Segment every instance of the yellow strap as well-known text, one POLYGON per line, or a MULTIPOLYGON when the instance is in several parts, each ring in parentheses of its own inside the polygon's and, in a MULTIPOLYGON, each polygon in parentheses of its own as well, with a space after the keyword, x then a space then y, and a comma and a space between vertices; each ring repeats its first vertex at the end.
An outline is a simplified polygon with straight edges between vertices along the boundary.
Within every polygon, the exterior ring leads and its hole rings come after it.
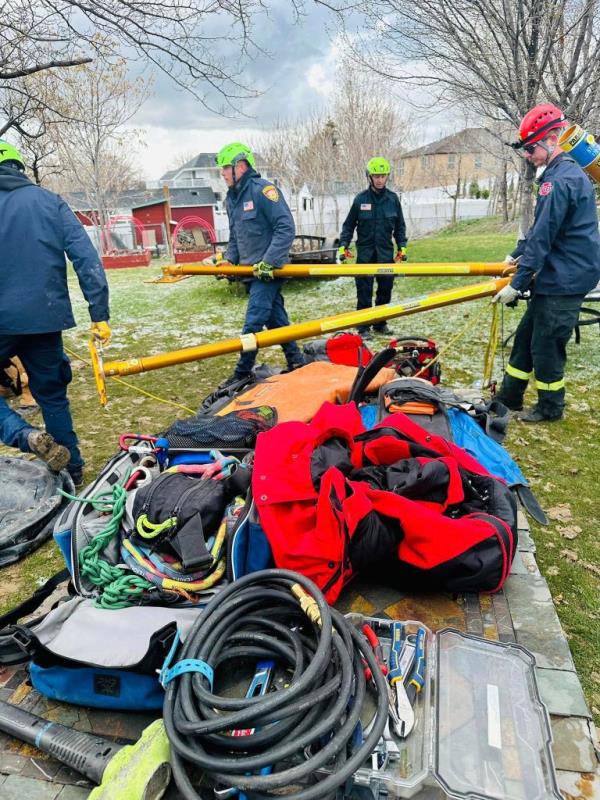
POLYGON ((509 363, 506 368, 506 373, 513 377, 524 381, 528 381, 532 373, 532 372, 527 373, 518 369, 514 367, 509 363))
MULTIPOLYGON (((170 405, 174 407, 179 408, 194 415, 197 413, 194 410, 170 400, 160 397, 154 394, 128 382, 118 377, 112 377, 113 380, 130 388, 137 392, 157 401, 164 404, 170 405)), ((82 357, 80 355, 63 344, 64 350, 72 356, 76 358, 86 365, 90 366, 90 362, 82 357)))
POLYGON ((483 381, 483 387, 486 388, 490 386, 492 382, 494 363, 499 337, 498 308, 498 304, 492 304, 492 315, 490 325, 490 332, 484 358, 483 381))
POLYGON ((538 390, 549 391, 558 391, 565 387, 565 383, 564 379, 559 380, 554 382, 548 383, 543 382, 536 379, 536 387, 538 390))
POLYGON ((438 353, 435 357, 427 361, 423 365, 413 377, 419 377, 440 360, 441 356, 447 352, 455 343, 466 335, 466 334, 481 318, 487 311, 490 305, 486 304, 481 307, 477 313, 473 313, 468 319, 466 323, 450 341, 445 345, 439 348, 438 353))

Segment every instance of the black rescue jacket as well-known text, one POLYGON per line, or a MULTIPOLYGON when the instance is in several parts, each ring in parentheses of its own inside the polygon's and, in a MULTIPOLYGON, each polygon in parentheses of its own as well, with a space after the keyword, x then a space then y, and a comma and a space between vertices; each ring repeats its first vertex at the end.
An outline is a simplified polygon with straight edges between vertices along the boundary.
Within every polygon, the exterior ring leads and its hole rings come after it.
POLYGON ((352 240, 355 229, 357 230, 357 263, 392 263, 394 255, 393 238, 399 248, 407 245, 406 228, 400 200, 397 194, 386 188, 377 193, 371 187, 356 195, 342 228, 339 244, 348 247, 352 240))

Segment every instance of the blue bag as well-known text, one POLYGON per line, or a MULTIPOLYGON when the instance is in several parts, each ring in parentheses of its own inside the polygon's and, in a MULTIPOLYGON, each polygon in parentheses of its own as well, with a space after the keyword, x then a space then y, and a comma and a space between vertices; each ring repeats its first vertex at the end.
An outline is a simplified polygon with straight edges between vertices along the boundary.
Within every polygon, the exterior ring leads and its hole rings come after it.
MULTIPOLYGON (((107 517, 88 504, 72 502, 62 512, 55 523, 54 536, 69 568, 51 579, 30 598, 0 619, 0 664, 13 664, 28 661, 33 688, 49 698, 75 704, 115 710, 152 711, 162 708, 164 691, 158 680, 158 673, 178 631, 183 639, 205 604, 220 590, 222 582, 200 593, 198 602, 169 605, 136 605, 114 609, 98 608, 94 602, 99 590, 80 572, 79 553, 106 524, 107 517), (19 620, 30 614, 70 576, 72 596, 56 606, 47 614, 24 625, 19 620)), ((250 496, 239 514, 227 539, 227 566, 225 582, 272 564, 270 547, 259 523, 254 505, 250 496)), ((160 471, 147 464, 152 445, 142 443, 126 452, 121 452, 109 461, 96 480, 82 492, 81 496, 92 497, 127 479, 127 475, 146 463, 150 481, 160 471)), ((116 536, 116 542, 105 550, 106 559, 113 564, 122 563, 116 536)))
POLYGON ((463 448, 492 474, 497 477, 504 479, 509 486, 520 485, 527 486, 527 481, 521 470, 504 447, 489 436, 484 431, 474 418, 459 408, 448 407, 447 412, 450 421, 453 439, 454 443, 463 448))

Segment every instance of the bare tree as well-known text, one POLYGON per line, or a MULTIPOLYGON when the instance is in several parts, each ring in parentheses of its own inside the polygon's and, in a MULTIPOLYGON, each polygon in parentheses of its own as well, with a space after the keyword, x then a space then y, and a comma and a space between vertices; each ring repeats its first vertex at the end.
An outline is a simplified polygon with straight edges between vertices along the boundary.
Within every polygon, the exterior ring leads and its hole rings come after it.
POLYGON ((292 210, 298 212, 299 193, 306 180, 300 169, 298 158, 299 153, 304 146, 308 137, 306 119, 299 119, 288 121, 278 119, 270 129, 256 138, 252 145, 255 150, 260 153, 268 166, 271 175, 284 183, 290 194, 290 200, 292 204, 292 210))
MULTIPOLYGON (((252 38, 253 19, 266 9, 259 0, 242 0, 232 3, 221 0, 150 0, 144 3, 125 0, 4 0, 0 25, 0 95, 9 89, 35 101, 28 92, 29 83, 14 84, 21 78, 48 71, 64 72, 66 68, 85 64, 106 55, 105 44, 108 38, 114 45, 109 57, 126 54, 128 59, 137 58, 145 65, 163 71, 179 87, 190 91, 206 106, 222 112, 236 108, 239 99, 254 96, 255 92, 245 86, 241 77, 241 65, 245 57, 258 50, 252 38), (226 55, 221 54, 225 43, 226 55), (235 48, 230 46, 233 37, 235 48)), ((6 115, 6 106, 0 122, 0 132, 19 123, 20 116, 6 115)), ((292 0, 292 8, 299 13, 296 1, 292 0)))
POLYGON ((321 112, 314 111, 293 122, 279 122, 256 143, 271 170, 285 182, 297 204, 299 192, 304 184, 308 186, 316 204, 315 213, 316 227, 322 231, 325 225, 325 209, 327 201, 333 205, 335 220, 333 224, 339 229, 341 222, 338 201, 340 195, 354 193, 366 184, 365 170, 367 162, 374 156, 383 156, 396 166, 411 134, 409 123, 390 102, 390 96, 372 76, 348 68, 352 65, 344 64, 338 71, 338 88, 327 108, 321 112))
POLYGON ((139 131, 123 128, 138 109, 148 94, 148 83, 139 80, 134 83, 126 78, 127 65, 124 59, 120 59, 111 65, 103 61, 93 66, 83 65, 72 69, 55 80, 55 104, 66 117, 76 109, 78 118, 54 127, 52 131, 60 162, 67 169, 60 182, 63 188, 84 190, 89 208, 100 231, 101 240, 106 241, 106 228, 110 215, 115 212, 114 197, 135 182, 136 174, 132 162, 136 141, 140 141, 139 131))
MULTIPOLYGON (((357 60, 379 74, 421 89, 434 88, 436 103, 459 104, 496 122, 507 122, 515 126, 527 110, 539 102, 549 100, 562 107, 570 118, 581 123, 597 114, 600 104, 600 25, 599 0, 375 0, 359 0, 368 27, 365 35, 354 31, 347 42, 357 60)), ((527 228, 531 216, 533 171, 523 162, 522 223, 527 228)))
POLYGON ((344 163, 342 167, 343 179, 353 183, 357 190, 364 185, 366 163, 375 156, 384 156, 393 166, 398 164, 401 156, 413 134, 412 127, 406 114, 402 112, 391 90, 391 85, 375 79, 372 74, 358 71, 348 59, 344 59, 337 72, 338 88, 333 101, 332 116, 335 120, 340 150, 344 163))

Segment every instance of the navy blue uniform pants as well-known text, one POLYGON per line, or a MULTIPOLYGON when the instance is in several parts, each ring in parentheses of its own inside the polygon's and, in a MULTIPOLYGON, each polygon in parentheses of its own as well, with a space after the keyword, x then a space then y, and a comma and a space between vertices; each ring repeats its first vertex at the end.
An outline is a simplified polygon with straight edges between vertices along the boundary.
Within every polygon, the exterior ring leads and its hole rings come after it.
MULTIPOLYGON (((0 335, 0 362, 12 356, 19 356, 28 375, 30 390, 41 410, 47 432, 60 444, 68 448, 71 454, 71 459, 68 465, 69 470, 78 471, 84 463, 79 450, 77 437, 73 429, 73 424, 67 397, 67 387, 72 377, 71 367, 63 348, 61 332, 42 334, 0 335)), ((0 437, 5 444, 28 452, 27 436, 34 429, 27 423, 0 397, 0 437)))
MULTIPOLYGON (((394 275, 385 275, 381 276, 374 276, 356 277, 355 280, 357 296, 357 310, 373 307, 373 290, 375 280, 377 285, 375 296, 375 306, 387 304, 390 303, 394 281, 394 275)), ((366 332, 370 326, 359 326, 358 332, 366 332)), ((385 322, 373 326, 375 330, 381 329, 385 326, 385 322)))
POLYGON ((530 377, 534 377, 538 395, 537 410, 548 419, 561 418, 565 403, 565 389, 564 374, 567 357, 566 346, 578 321, 584 295, 533 295, 517 328, 509 361, 497 399, 514 409, 522 408, 524 395, 530 377))
MULTIPOLYGON (((281 292, 282 280, 262 281, 256 279, 247 284, 249 296, 244 325, 242 330, 243 334, 257 333, 266 328, 271 329, 287 326, 290 322, 284 306, 284 302, 281 292)), ((249 350, 241 354, 235 369, 235 376, 243 376, 252 371, 256 358, 256 350, 249 350)), ((288 367, 292 368, 303 362, 303 357, 296 342, 289 342, 282 345, 288 367)))

